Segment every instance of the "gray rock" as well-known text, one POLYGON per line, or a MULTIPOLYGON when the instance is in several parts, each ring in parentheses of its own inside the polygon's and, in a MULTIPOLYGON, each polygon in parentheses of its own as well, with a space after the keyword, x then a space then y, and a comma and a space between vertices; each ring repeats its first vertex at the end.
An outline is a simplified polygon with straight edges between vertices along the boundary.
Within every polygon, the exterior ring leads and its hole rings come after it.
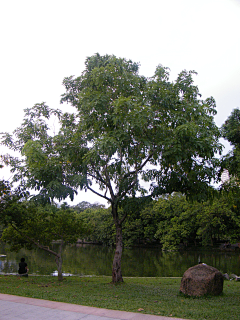
POLYGON ((223 273, 223 277, 227 280, 230 280, 230 278, 228 274, 226 273, 224 275, 223 273))
POLYGON ((199 264, 192 267, 185 271, 181 281, 180 291, 185 294, 191 296, 202 296, 207 294, 214 295, 218 295, 222 293, 223 289, 223 282, 224 278, 222 273, 214 267, 209 266, 205 264, 199 264))
POLYGON ((236 281, 240 281, 240 277, 234 274, 231 274, 231 277, 235 279, 236 281))

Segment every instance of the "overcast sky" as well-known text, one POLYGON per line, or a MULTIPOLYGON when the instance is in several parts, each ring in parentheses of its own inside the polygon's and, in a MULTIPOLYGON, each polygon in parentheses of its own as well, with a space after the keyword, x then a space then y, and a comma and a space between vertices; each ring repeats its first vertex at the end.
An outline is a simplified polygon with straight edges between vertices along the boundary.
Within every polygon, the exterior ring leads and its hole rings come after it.
MULTIPOLYGON (((10 132, 20 125, 23 117, 23 109, 32 107, 36 103, 46 102, 52 108, 59 108, 60 95, 64 92, 62 81, 64 77, 72 75, 80 75, 84 68, 85 58, 97 52, 101 54, 113 54, 119 57, 125 57, 141 64, 140 73, 146 76, 152 76, 158 63, 170 68, 172 80, 176 79, 178 73, 184 69, 197 71, 198 75, 194 76, 195 84, 199 86, 203 99, 212 96, 216 99, 218 113, 215 119, 217 125, 221 126, 233 109, 240 106, 240 0, 123 0, 119 1, 109 0, 40 0, 0 0, 0 21, 1 39, 0 62, 0 79, 1 101, 0 132, 10 132)), ((87 192, 77 198, 75 202, 86 201, 92 202, 101 200, 87 192)), ((5 174, 4 178, 8 180, 9 174, 2 170, 5 174)), ((1 171, 0 178, 4 176, 1 171)), ((0 153, 5 151, 1 149, 0 153)))

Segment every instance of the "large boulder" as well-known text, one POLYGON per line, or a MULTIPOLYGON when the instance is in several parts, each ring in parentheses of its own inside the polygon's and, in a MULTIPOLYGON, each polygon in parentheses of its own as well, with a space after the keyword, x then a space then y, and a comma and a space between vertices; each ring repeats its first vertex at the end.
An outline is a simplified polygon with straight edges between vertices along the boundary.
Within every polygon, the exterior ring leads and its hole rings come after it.
POLYGON ((223 282, 224 278, 221 272, 215 268, 204 264, 199 264, 192 267, 185 271, 181 281, 180 291, 185 294, 191 296, 202 296, 207 294, 214 295, 218 295, 222 293, 223 289, 223 282))

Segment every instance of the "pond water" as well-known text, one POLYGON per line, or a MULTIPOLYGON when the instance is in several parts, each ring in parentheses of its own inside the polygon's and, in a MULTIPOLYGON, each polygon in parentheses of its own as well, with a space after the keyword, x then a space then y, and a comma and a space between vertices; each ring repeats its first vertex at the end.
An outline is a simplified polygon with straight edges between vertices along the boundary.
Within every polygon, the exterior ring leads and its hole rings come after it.
MULTIPOLYGON (((162 252, 160 248, 125 248, 123 252, 122 263, 122 272, 123 276, 154 277, 182 277, 183 273, 190 267, 197 264, 199 259, 203 262, 216 268, 224 273, 232 273, 240 275, 240 252, 222 252, 218 250, 204 250, 198 249, 176 252, 162 252)), ((79 245, 65 245, 63 252, 63 272, 76 275, 104 275, 111 276, 111 269, 114 252, 114 248, 95 245, 81 244, 79 245)), ((25 257, 29 270, 29 274, 50 275, 56 270, 56 264, 53 256, 42 250, 31 250, 21 249, 18 253, 10 252, 4 244, 0 244, 0 254, 7 255, 4 257, 0 257, 0 273, 16 273, 21 257, 25 257)))

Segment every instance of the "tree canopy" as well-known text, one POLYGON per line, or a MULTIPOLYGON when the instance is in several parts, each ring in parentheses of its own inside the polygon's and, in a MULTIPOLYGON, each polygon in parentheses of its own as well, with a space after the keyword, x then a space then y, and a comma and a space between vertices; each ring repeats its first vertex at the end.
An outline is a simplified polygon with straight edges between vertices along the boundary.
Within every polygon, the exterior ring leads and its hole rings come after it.
POLYGON ((238 179, 240 178, 240 110, 238 109, 234 109, 223 125, 221 129, 222 136, 229 141, 232 146, 233 147, 231 151, 227 153, 227 155, 223 157, 222 166, 224 170, 224 168, 228 170, 230 175, 238 179))
POLYGON ((86 59, 85 68, 81 76, 65 78, 63 82, 66 91, 62 96, 61 103, 68 102, 76 109, 75 113, 62 113, 58 110, 53 110, 43 103, 26 110, 24 122, 12 135, 6 133, 2 142, 9 147, 22 153, 22 158, 5 157, 16 173, 15 179, 28 187, 38 190, 38 198, 65 199, 68 195, 72 200, 78 188, 91 191, 109 202, 116 229, 116 251, 113 263, 113 282, 122 281, 121 266, 122 244, 122 224, 128 212, 126 210, 118 211, 119 206, 127 203, 127 199, 136 197, 138 191, 142 195, 148 192, 143 181, 151 183, 150 192, 154 196, 175 191, 180 191, 197 199, 203 198, 209 190, 209 184, 215 177, 216 160, 213 155, 222 149, 218 141, 219 131, 212 118, 216 113, 215 102, 212 97, 202 101, 197 87, 193 83, 194 71, 182 71, 174 82, 169 82, 169 69, 159 65, 151 79, 139 75, 139 64, 126 59, 108 55, 102 56, 96 54, 86 59), (58 117, 60 124, 60 130, 54 135, 49 132, 48 120, 52 116, 58 117))

